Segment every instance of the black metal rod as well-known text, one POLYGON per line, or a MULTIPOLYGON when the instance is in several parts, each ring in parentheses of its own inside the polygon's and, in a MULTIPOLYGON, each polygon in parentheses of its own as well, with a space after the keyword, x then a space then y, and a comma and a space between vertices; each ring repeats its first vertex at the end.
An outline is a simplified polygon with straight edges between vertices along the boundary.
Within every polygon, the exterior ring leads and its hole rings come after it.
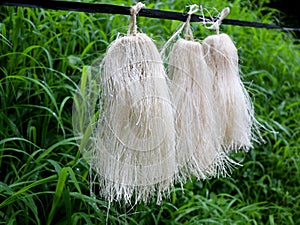
MULTIPOLYGON (((61 1, 47 0, 0 0, 0 5, 13 6, 23 7, 38 8, 50 9, 55 10, 62 10, 83 12, 92 13, 120 14, 123 15, 130 15, 130 7, 126 6, 120 6, 108 4, 103 4, 76 2, 61 1)), ((187 17, 187 13, 183 13, 170 11, 164 11, 160 10, 143 8, 139 11, 138 16, 153 18, 175 20, 182 21, 186 21, 187 17)), ((253 22, 237 20, 229 19, 224 19, 221 23, 226 25, 243 26, 259 28, 276 29, 281 29, 287 31, 299 31, 300 33, 300 28, 286 27, 278 25, 253 22)), ((198 16, 200 15, 192 14, 190 22, 204 22, 202 17, 198 16)))

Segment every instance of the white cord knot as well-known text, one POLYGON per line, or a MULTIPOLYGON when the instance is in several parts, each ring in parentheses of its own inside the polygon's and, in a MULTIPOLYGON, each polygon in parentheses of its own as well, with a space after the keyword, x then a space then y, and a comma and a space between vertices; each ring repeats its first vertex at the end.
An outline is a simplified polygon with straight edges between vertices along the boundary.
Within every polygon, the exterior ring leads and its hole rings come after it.
POLYGON ((136 36, 137 32, 137 30, 136 17, 140 10, 144 7, 145 7, 145 4, 144 4, 140 2, 137 3, 137 4, 131 7, 130 12, 130 13, 132 17, 132 21, 129 26, 127 34, 130 35, 130 32, 133 27, 133 30, 132 35, 135 36, 136 36))
POLYGON ((190 23, 191 15, 195 13, 199 10, 199 6, 195 4, 189 6, 190 8, 190 10, 189 10, 187 19, 185 23, 186 27, 185 32, 185 39, 188 39, 189 38, 193 40, 193 35, 190 27, 190 23))
POLYGON ((217 34, 219 34, 219 29, 223 19, 230 13, 230 11, 229 7, 225 7, 227 8, 224 8, 221 12, 219 17, 216 22, 213 23, 211 27, 208 28, 210 29, 215 29, 217 34))
POLYGON ((142 8, 145 7, 145 4, 144 4, 140 2, 137 3, 137 4, 131 7, 130 12, 132 16, 137 15, 142 8))

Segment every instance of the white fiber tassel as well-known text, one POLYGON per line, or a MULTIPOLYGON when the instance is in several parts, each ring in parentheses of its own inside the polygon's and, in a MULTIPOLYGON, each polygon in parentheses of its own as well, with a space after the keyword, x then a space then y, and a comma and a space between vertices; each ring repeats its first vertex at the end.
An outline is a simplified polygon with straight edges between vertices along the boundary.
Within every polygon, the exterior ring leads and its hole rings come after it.
POLYGON ((216 175, 214 166, 215 161, 219 161, 222 150, 217 135, 216 137, 217 125, 215 118, 215 112, 212 103, 213 103, 212 80, 208 72, 206 63, 205 63, 201 44, 197 42, 179 39, 174 45, 171 51, 169 62, 169 74, 172 80, 174 101, 177 108, 177 118, 176 122, 177 134, 177 143, 176 150, 177 161, 182 176, 187 177, 191 173, 200 179, 205 179, 208 175, 212 176, 216 175))
MULTIPOLYGON (((177 134, 176 157, 181 179, 185 179, 189 178, 191 174, 195 175, 198 179, 204 179, 208 177, 216 176, 220 174, 225 175, 227 167, 231 164, 231 160, 227 156, 222 149, 220 140, 217 134, 218 125, 216 119, 214 106, 213 87, 213 80, 209 73, 207 65, 205 61, 202 46, 200 43, 192 40, 178 39, 173 46, 170 52, 168 64, 169 68, 168 73, 170 77, 173 96, 176 109, 176 124, 177 134)), ((187 26, 186 33, 186 39, 189 38, 193 39, 191 31, 189 27, 189 17, 185 25, 187 26)))
POLYGON ((203 44, 206 62, 209 66, 214 81, 214 88, 215 104, 217 106, 217 121, 219 125, 219 133, 223 147, 226 152, 233 150, 237 151, 238 150, 243 149, 247 150, 252 147, 252 129, 254 118, 254 110, 249 96, 241 80, 239 75, 238 56, 238 52, 231 38, 226 34, 217 34, 215 35, 211 35, 204 39, 203 44))
MULTIPOLYGON (((94 147, 91 157, 92 167, 96 170, 100 180, 101 194, 109 201, 119 201, 123 200, 127 203, 142 201, 146 202, 157 195, 157 203, 161 200, 163 192, 168 191, 173 182, 177 170, 175 158, 175 138, 174 111, 171 101, 164 68, 160 55, 154 43, 147 35, 134 31, 132 35, 117 38, 108 49, 101 65, 101 80, 100 115, 94 135, 94 147)), ((138 10, 133 13, 134 21, 138 10)), ((135 22, 131 26, 136 29, 135 22)))

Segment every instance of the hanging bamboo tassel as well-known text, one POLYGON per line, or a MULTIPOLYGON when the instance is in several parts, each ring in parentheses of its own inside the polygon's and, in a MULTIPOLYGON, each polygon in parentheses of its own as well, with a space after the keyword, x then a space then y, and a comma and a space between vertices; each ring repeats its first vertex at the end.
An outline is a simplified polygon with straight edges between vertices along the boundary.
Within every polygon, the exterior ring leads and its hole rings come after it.
POLYGON ((231 38, 226 34, 219 34, 219 26, 222 20, 229 12, 229 8, 225 8, 222 12, 219 20, 211 27, 217 30, 217 34, 208 36, 203 42, 203 47, 205 54, 205 58, 210 70, 211 76, 213 77, 215 102, 217 113, 217 121, 220 127, 218 132, 224 149, 226 152, 243 149, 247 150, 252 147, 252 130, 254 118, 254 113, 252 104, 249 96, 239 76, 238 57, 238 52, 231 38))
MULTIPOLYGON (((191 5, 189 15, 187 21, 184 25, 186 29, 185 34, 185 39, 180 38, 175 43, 170 51, 168 64, 169 68, 168 73, 170 77, 173 96, 175 105, 177 110, 176 117, 177 140, 176 151, 176 156, 180 174, 180 179, 185 179, 189 178, 191 174, 195 175, 198 179, 203 179, 221 174, 226 174, 226 168, 232 162, 221 149, 220 141, 216 135, 218 125, 215 119, 215 111, 213 103, 213 82, 212 78, 208 72, 208 68, 203 55, 202 45, 198 42, 194 41, 189 22, 191 15, 198 10, 198 5, 191 5)), ((183 26, 178 30, 181 32, 183 26)))
POLYGON ((129 203, 143 201, 147 203, 150 198, 157 196, 157 203, 161 200, 163 193, 168 191, 173 182, 176 172, 175 149, 175 143, 174 110, 171 101, 164 68, 160 55, 153 41, 145 34, 137 33, 136 16, 139 11, 144 5, 139 3, 131 9, 132 21, 127 36, 117 38, 108 49, 102 63, 100 111, 100 116, 94 138, 95 146, 91 156, 92 166, 96 171, 100 179, 101 194, 110 202, 114 201, 122 201, 129 203), (131 35, 131 28, 134 29, 131 35))

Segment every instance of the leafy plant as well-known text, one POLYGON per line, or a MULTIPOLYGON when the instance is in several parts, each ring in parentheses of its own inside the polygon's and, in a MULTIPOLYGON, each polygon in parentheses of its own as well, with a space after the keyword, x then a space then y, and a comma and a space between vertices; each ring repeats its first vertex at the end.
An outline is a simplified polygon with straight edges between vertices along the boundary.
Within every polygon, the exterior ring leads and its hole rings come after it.
MULTIPOLYGON (((1 6, 0 19, 0 161, 0 224, 189 224, 300 224, 300 214, 298 207, 300 203, 300 96, 300 56, 299 45, 291 33, 274 30, 222 25, 220 30, 229 34, 239 49, 241 74, 254 102, 257 120, 266 128, 261 130, 264 142, 255 144, 254 148, 246 153, 232 154, 233 158, 241 162, 243 166, 234 170, 230 177, 202 181, 192 180, 186 183, 183 188, 176 186, 170 196, 166 196, 160 207, 154 201, 147 205, 126 206, 119 204, 109 205, 98 196, 97 190, 90 192, 89 182, 93 173, 86 162, 82 157, 73 134, 72 119, 72 105, 77 86, 85 67, 90 65, 98 58, 102 57, 107 47, 115 38, 118 32, 126 34, 129 18, 124 16, 10 7, 1 6)), ((260 6, 253 7, 249 1, 206 1, 203 6, 213 11, 228 6, 232 9, 228 18, 273 23, 278 11, 260 6)), ((153 38, 159 47, 169 38, 178 27, 181 22, 146 18, 138 18, 139 28, 153 38)), ((149 8, 187 12, 186 5, 194 2, 168 0, 164 2, 150 1, 144 3, 149 8)), ((198 24, 193 24, 194 35, 200 40, 213 32, 198 24)), ((106 1, 118 5, 132 5, 131 1, 106 1)))

